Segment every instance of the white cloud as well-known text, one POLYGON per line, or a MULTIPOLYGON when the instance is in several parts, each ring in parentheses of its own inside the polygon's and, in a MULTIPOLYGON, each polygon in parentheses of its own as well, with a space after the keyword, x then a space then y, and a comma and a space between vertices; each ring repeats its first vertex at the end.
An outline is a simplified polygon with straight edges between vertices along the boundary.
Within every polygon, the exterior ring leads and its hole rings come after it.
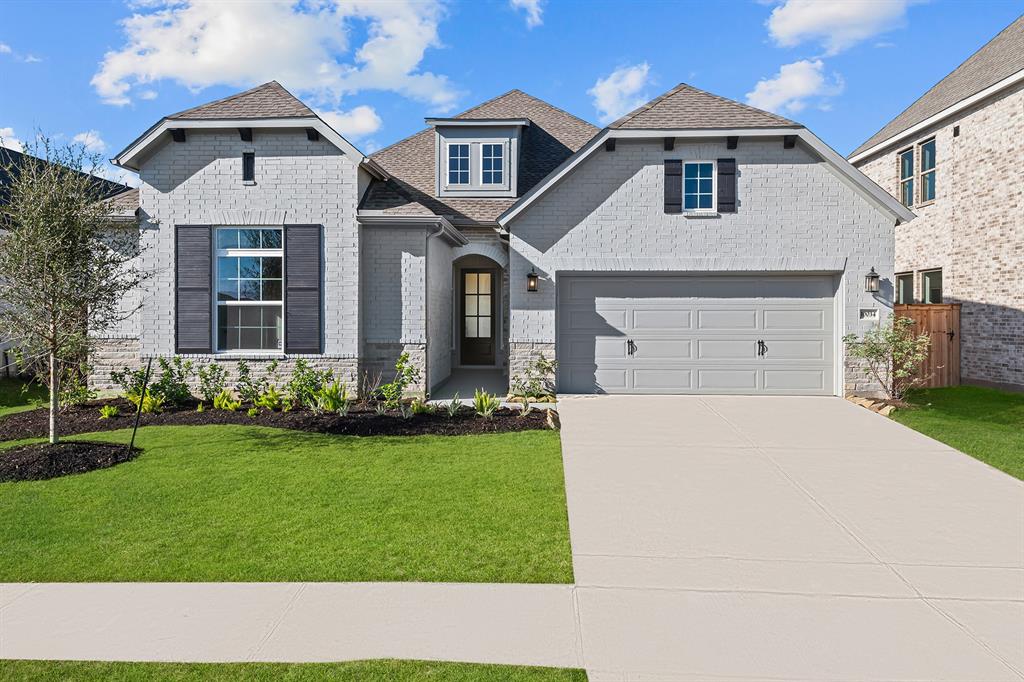
POLYGON ((8 54, 12 53, 12 48, 5 43, 0 42, 0 54, 8 54))
POLYGON ((77 134, 73 136, 73 142, 80 144, 84 147, 87 152, 94 153, 102 153, 107 149, 107 145, 97 130, 89 130, 77 134))
POLYGON ((24 142, 16 136, 13 127, 2 127, 0 130, 0 146, 17 151, 24 151, 24 142))
POLYGON ((528 28, 533 28, 543 23, 542 15, 543 9, 541 0, 509 0, 509 3, 512 8, 518 10, 524 10, 526 14, 526 23, 528 28))
POLYGON ((348 111, 318 111, 319 116, 340 134, 350 139, 358 139, 373 134, 381 127, 382 122, 379 116, 372 107, 365 105, 360 105, 348 111))
POLYGON ((158 97, 158 93, 155 90, 147 89, 146 90, 142 90, 137 93, 138 99, 147 100, 153 100, 158 97))
MULTIPOLYGON (((746 100, 750 105, 773 112, 797 113, 805 108, 810 98, 821 98, 837 95, 844 89, 844 82, 839 74, 833 74, 831 81, 824 75, 824 63, 820 60, 803 60, 781 66, 775 77, 759 80, 752 92, 747 93, 746 100)), ((828 106, 823 101, 819 106, 828 106)))
POLYGON ((25 63, 39 63, 43 61, 42 59, 34 55, 30 54, 26 54, 21 60, 25 63))
POLYGON ((249 86, 275 79, 326 106, 336 106, 344 96, 368 89, 389 90, 430 104, 437 111, 450 111, 459 95, 445 76, 419 70, 426 50, 440 45, 437 29, 444 13, 439 0, 395 0, 387 3, 370 0, 319 0, 315 2, 283 0, 250 3, 149 0, 136 7, 136 14, 120 22, 127 42, 122 49, 107 52, 91 83, 105 103, 127 105, 135 95, 146 98, 150 83, 168 79, 196 91, 215 85, 249 86), (366 32, 367 40, 350 55, 349 34, 355 23, 366 32))
POLYGON ((592 98, 602 124, 609 123, 645 103, 649 98, 645 91, 649 78, 650 66, 646 61, 640 64, 618 68, 605 78, 599 78, 593 87, 587 91, 592 98))
POLYGON ((784 47, 792 47, 807 41, 819 42, 824 48, 827 55, 834 55, 866 39, 904 25, 907 7, 915 0, 786 0, 773 10, 767 22, 769 33, 777 44, 784 47))

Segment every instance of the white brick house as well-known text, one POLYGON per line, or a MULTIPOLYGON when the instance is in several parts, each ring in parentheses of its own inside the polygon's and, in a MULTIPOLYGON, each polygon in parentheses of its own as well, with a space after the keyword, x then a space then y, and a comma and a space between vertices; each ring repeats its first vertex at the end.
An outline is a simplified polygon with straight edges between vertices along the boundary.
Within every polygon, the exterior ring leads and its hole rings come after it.
POLYGON ((961 369, 964 382, 1024 390, 1024 172, 1017 160, 1024 151, 1024 20, 1022 16, 853 152, 850 161, 915 212, 919 218, 896 229, 895 265, 898 303, 961 303, 961 369))
POLYGON ((287 367, 298 356, 332 368, 353 385, 363 373, 387 372, 404 350, 422 370, 421 390, 435 393, 467 371, 487 371, 505 385, 540 353, 559 362, 558 389, 565 392, 841 394, 846 390, 873 390, 846 364, 842 335, 862 332, 890 314, 894 227, 914 215, 797 123, 682 85, 602 130, 524 93, 514 90, 449 119, 427 119, 428 128, 366 158, 275 82, 239 95, 163 119, 115 159, 140 173, 139 214, 144 267, 156 274, 143 293, 141 314, 97 352, 95 383, 109 384, 109 370, 129 357, 189 355, 200 362, 279 359, 287 367), (873 268, 883 280, 879 292, 865 291, 865 277, 873 268))

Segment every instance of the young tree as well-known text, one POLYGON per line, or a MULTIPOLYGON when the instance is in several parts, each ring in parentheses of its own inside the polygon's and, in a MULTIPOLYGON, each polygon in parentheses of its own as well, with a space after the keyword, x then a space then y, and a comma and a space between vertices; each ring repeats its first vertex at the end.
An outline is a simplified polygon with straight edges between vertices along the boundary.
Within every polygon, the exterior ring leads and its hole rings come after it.
POLYGON ((142 275, 134 264, 138 249, 138 230, 111 227, 109 205, 104 199, 111 193, 111 184, 93 175, 100 169, 100 157, 88 154, 81 145, 57 146, 42 137, 17 159, 7 155, 3 168, 11 178, 5 204, 0 207, 0 333, 0 338, 10 338, 18 347, 19 364, 49 388, 49 440, 55 444, 59 440, 58 416, 61 379, 67 368, 78 368, 90 349, 91 333, 101 333, 134 312, 121 303, 126 294, 141 283, 142 275))
POLYGON ((848 355, 864 360, 864 375, 873 377, 880 385, 890 400, 902 400, 908 390, 923 382, 927 378, 920 375, 920 368, 927 358, 930 341, 928 333, 914 334, 915 321, 906 317, 895 317, 886 323, 866 332, 861 340, 852 334, 845 336, 843 340, 848 346, 848 355))

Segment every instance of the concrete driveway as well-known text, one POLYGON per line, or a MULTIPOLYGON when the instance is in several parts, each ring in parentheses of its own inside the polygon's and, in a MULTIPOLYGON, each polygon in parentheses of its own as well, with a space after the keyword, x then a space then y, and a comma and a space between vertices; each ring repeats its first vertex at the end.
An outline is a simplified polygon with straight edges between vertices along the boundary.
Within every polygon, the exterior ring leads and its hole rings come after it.
POLYGON ((885 418, 838 398, 581 396, 559 400, 582 657, 592 682, 611 680, 1019 680, 1024 679, 1024 483, 885 418))

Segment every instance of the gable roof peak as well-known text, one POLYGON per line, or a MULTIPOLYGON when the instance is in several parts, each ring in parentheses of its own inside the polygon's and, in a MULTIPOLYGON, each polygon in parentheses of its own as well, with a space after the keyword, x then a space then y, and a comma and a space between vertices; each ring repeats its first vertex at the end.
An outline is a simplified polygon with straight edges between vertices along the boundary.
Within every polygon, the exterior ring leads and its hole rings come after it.
POLYGON ((686 83, 680 83, 673 88, 625 115, 609 125, 609 129, 699 129, 804 127, 784 117, 694 87, 686 83))
POLYGON ((315 113, 300 100, 287 90, 276 79, 244 91, 170 115, 168 119, 188 120, 205 119, 253 119, 314 117, 315 113))

